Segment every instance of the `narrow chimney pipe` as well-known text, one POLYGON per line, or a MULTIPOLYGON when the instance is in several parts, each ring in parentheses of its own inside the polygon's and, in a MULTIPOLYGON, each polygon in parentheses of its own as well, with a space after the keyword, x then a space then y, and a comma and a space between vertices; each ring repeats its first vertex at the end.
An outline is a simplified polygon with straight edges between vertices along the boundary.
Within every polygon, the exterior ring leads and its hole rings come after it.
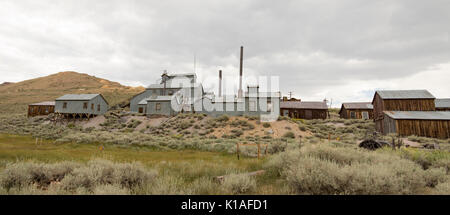
POLYGON ((238 97, 241 98, 243 97, 242 84, 243 68, 243 46, 241 46, 240 49, 240 65, 239 82, 239 86, 238 97))
POLYGON ((219 70, 219 87, 218 96, 221 97, 222 95, 222 70, 219 70))

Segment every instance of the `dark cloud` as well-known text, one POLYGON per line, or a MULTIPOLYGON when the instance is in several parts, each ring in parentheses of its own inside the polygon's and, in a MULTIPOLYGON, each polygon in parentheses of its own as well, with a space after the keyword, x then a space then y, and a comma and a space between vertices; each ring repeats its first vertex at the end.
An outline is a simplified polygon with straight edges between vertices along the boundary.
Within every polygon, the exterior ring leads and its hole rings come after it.
POLYGON ((280 89, 285 94, 292 90, 297 97, 319 100, 333 97, 335 101, 356 100, 370 100, 370 93, 379 88, 414 88, 426 85, 440 97, 450 97, 448 62, 450 58, 449 28, 450 12, 450 2, 441 0, 431 1, 410 0, 400 1, 387 0, 375 1, 346 0, 340 1, 301 0, 283 1, 236 0, 220 1, 110 1, 6 1, 0 1, 0 73, 6 81, 17 81, 67 70, 74 70, 129 84, 147 85, 154 82, 165 68, 170 72, 193 72, 194 54, 197 60, 197 73, 202 80, 217 75, 217 69, 223 69, 226 74, 236 74, 238 70, 239 45, 245 45, 245 75, 280 75, 280 89), (415 78, 426 74, 438 75, 444 84, 423 84, 427 81, 415 78))

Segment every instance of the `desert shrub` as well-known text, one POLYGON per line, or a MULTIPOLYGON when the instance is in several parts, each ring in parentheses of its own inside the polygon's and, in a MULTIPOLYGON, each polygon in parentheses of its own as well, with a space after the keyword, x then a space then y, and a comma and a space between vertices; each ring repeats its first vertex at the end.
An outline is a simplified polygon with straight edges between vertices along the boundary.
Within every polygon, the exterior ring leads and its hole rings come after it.
POLYGON ((242 135, 243 133, 243 131, 239 129, 232 129, 231 131, 233 135, 237 136, 238 137, 242 135))
POLYGON ((265 122, 261 125, 265 128, 269 128, 270 127, 270 123, 266 122, 265 122))
MULTIPOLYGON (((75 194, 89 192, 100 192, 104 193, 116 191, 120 194, 126 189, 128 193, 134 189, 140 187, 149 182, 154 180, 156 176, 156 172, 152 170, 148 170, 138 163, 115 163, 105 160, 91 160, 86 165, 70 162, 64 162, 52 164, 48 164, 29 162, 21 162, 8 164, 6 168, 1 174, 0 184, 2 189, 4 189, 8 192, 12 189, 12 193, 19 191, 23 188, 29 189, 50 190, 55 193, 64 192, 75 194), (97 186, 104 186, 99 188, 97 186)), ((36 191, 29 191, 34 193, 36 191)))
POLYGON ((210 195, 219 194, 219 190, 217 188, 217 183, 214 182, 211 178, 207 177, 201 177, 195 180, 188 186, 187 193, 197 195, 210 195))
POLYGON ((417 193, 426 186, 432 186, 437 184, 442 181, 445 174, 444 170, 434 170, 431 172, 426 172, 418 165, 411 161, 389 153, 373 152, 350 148, 336 147, 326 144, 308 145, 303 147, 299 150, 287 151, 276 155, 266 164, 266 168, 270 171, 274 172, 283 177, 286 181, 297 193, 308 194, 410 194, 417 193))
POLYGON ((215 119, 217 122, 223 122, 221 123, 226 122, 229 120, 229 117, 226 115, 222 115, 218 117, 215 119))
POLYGON ((440 183, 435 187, 434 192, 435 194, 444 195, 450 195, 450 180, 447 180, 447 182, 441 183, 440 183))
POLYGON ((306 131, 307 129, 307 127, 305 125, 301 124, 298 125, 298 126, 301 131, 306 131))
POLYGON ((15 163, 8 164, 3 172, 2 171, 0 182, 1 180, 1 186, 8 190, 14 187, 21 188, 27 185, 34 184, 39 187, 46 187, 52 182, 56 182, 60 181, 68 174, 74 169, 80 165, 72 162, 64 162, 53 164, 46 164, 30 162, 19 162, 15 163))
POLYGON ((183 184, 183 179, 177 176, 169 175, 163 175, 163 176, 156 178, 154 182, 150 183, 149 183, 144 187, 143 192, 142 194, 159 195, 181 195, 186 193, 185 188, 183 184))
POLYGON ((254 191, 256 188, 256 181, 253 177, 243 174, 231 174, 224 177, 224 182, 220 185, 224 193, 239 194, 248 193, 254 191))
POLYGON ((129 190, 121 187, 120 185, 116 184, 104 184, 96 186, 93 190, 93 194, 98 195, 125 195, 130 194, 129 190))
POLYGON ((295 134, 293 132, 289 131, 290 132, 287 132, 284 134, 283 135, 284 138, 295 138, 295 134))
POLYGON ((425 177, 426 186, 430 187, 434 187, 440 183, 442 183, 446 181, 447 179, 446 170, 443 168, 433 168, 426 170, 425 177))

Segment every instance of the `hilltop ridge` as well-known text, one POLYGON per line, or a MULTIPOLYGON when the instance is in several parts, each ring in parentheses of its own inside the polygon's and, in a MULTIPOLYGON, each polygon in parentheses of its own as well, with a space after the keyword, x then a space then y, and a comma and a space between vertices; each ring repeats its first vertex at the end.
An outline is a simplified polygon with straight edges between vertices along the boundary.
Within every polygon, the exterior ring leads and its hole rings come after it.
POLYGON ((74 93, 102 93, 104 96, 112 106, 126 101, 134 95, 141 92, 146 89, 143 87, 134 87, 121 85, 120 83, 82 73, 71 71, 65 71, 46 76, 23 81, 15 83, 6 82, 0 85, 0 97, 2 98, 0 101, 0 113, 25 113, 28 104, 43 101, 52 100, 65 94, 74 93))

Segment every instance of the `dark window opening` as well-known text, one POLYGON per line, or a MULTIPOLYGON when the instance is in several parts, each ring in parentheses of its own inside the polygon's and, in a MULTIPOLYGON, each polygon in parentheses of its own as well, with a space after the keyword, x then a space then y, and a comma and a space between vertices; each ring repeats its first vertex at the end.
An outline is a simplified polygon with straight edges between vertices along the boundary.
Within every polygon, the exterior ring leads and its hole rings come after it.
POLYGON ((64 102, 63 104, 63 108, 66 109, 67 107, 67 102, 64 102))

